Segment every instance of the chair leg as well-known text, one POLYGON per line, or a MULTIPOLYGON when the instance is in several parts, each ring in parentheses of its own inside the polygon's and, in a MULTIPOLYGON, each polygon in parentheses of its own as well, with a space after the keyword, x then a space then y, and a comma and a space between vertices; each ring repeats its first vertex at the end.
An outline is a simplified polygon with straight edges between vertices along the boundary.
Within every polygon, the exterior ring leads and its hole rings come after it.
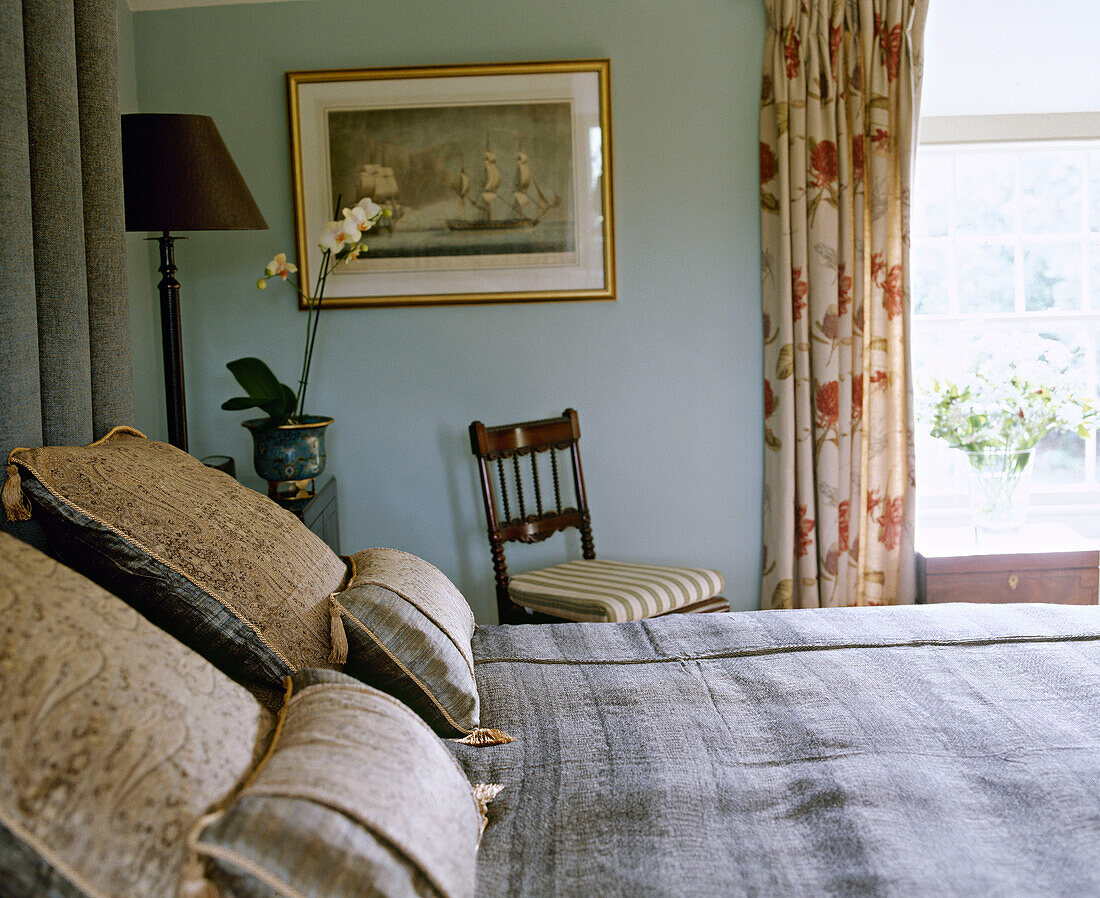
POLYGON ((499 623, 512 625, 521 624, 538 624, 571 622, 567 619, 554 616, 528 609, 514 603, 509 599, 502 599, 498 594, 498 617, 499 623))

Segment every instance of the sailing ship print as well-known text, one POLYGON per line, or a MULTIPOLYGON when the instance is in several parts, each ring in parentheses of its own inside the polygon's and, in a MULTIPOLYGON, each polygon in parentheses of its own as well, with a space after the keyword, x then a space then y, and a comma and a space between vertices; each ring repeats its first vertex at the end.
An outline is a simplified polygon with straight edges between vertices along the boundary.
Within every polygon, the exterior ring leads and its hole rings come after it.
POLYGON ((432 269, 504 266, 515 268, 542 265, 551 257, 566 259, 576 247, 573 128, 569 103, 557 102, 339 110, 328 113, 328 147, 331 197, 369 197, 389 213, 375 227, 369 252, 340 271, 407 270, 418 260, 430 259, 432 269))
POLYGON ((446 219, 446 227, 451 230, 502 230, 534 227, 550 210, 559 206, 561 201, 557 194, 549 200, 532 174, 529 156, 521 148, 516 152, 513 185, 510 191, 501 189, 502 178, 496 154, 487 143, 483 158, 483 174, 481 188, 476 194, 463 165, 458 178, 451 184, 461 205, 461 218, 446 219), (475 210, 473 218, 469 217, 470 206, 475 210))
POLYGON ((381 235, 390 232, 395 224, 403 215, 404 207, 398 202, 399 188, 393 168, 384 164, 371 162, 363 165, 358 174, 358 195, 370 198, 390 214, 381 217, 376 225, 374 235, 381 235))

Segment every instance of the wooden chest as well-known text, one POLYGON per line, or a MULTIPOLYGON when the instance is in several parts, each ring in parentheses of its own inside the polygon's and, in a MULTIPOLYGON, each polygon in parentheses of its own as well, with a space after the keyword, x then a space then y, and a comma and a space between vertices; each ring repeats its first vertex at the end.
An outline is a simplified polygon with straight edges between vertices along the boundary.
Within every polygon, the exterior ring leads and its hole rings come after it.
POLYGON ((1027 525, 1018 535, 976 543, 972 528, 954 528, 919 533, 917 547, 918 602, 980 602, 984 603, 1037 602, 1086 605, 1097 604, 1100 579, 1100 549, 1063 524, 1027 525))

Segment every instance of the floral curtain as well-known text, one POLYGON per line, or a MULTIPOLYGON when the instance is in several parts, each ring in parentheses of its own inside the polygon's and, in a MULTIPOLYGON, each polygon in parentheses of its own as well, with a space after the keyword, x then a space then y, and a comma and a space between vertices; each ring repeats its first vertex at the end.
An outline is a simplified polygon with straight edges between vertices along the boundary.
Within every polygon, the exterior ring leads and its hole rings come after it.
POLYGON ((765 483, 763 608, 791 608, 912 602, 915 594, 913 435, 908 326, 909 196, 919 94, 921 42, 928 0, 765 0, 767 20, 760 138, 765 356, 765 483))

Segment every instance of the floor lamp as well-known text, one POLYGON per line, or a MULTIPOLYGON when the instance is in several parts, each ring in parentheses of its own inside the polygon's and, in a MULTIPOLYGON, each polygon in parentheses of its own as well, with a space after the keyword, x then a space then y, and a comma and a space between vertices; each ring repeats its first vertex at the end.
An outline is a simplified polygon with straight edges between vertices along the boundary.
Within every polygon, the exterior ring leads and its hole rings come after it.
POLYGON ((169 443, 186 451, 188 447, 179 305, 180 283, 176 280, 172 231, 262 229, 268 227, 210 116, 179 114, 130 114, 122 116, 122 138, 126 231, 162 231, 157 239, 160 250, 160 295, 165 384, 169 443))

